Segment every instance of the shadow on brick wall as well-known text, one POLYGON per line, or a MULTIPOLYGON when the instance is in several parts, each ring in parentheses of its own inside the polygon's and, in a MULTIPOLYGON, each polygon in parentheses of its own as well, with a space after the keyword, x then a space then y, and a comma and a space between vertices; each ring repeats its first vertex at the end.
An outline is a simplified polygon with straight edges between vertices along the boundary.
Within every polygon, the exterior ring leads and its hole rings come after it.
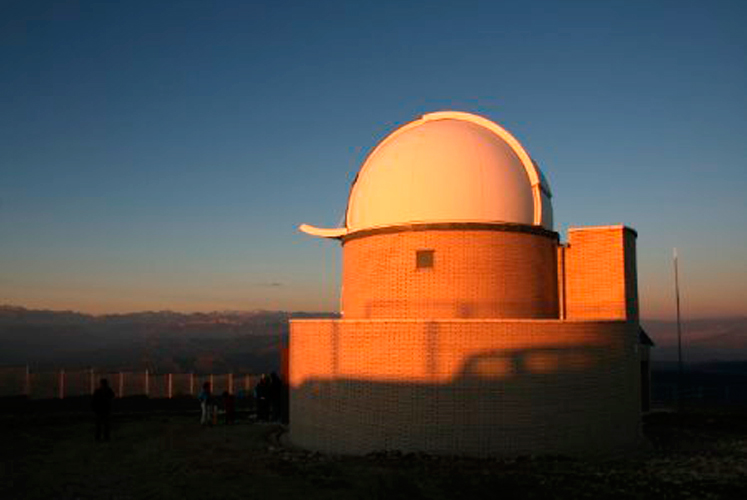
MULTIPOLYGON (((291 440, 299 446, 329 452, 358 454, 384 450, 417 451, 444 454, 462 453, 471 455, 560 454, 602 454, 630 449, 638 443, 640 435, 639 371, 632 353, 598 346, 573 346, 484 351, 467 358, 455 376, 446 382, 430 382, 419 380, 371 380, 347 377, 311 378, 291 390, 291 440)), ((429 345, 424 361, 428 377, 437 380, 435 342, 429 345)))

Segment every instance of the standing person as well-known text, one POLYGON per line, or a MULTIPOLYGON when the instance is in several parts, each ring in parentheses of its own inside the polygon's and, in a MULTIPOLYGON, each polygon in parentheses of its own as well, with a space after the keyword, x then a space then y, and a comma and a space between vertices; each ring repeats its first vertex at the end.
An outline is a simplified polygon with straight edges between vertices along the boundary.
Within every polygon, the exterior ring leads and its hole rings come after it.
POLYGON ((257 410, 257 421, 268 421, 269 417, 270 382, 266 374, 262 374, 260 380, 256 386, 255 391, 257 410))
POLYGON ((225 415, 225 424, 233 424, 235 421, 235 397, 227 391, 224 391, 223 396, 223 403, 225 415))
POLYGON ((212 399, 210 383, 209 382, 205 382, 201 391, 198 396, 201 406, 201 425, 205 426, 210 424, 211 422, 212 399))
POLYGON ((270 376, 270 409, 271 419, 274 421, 280 421, 282 413, 281 409, 282 405, 283 382, 281 378, 273 371, 270 376))
POLYGON ((107 379, 103 378, 100 381, 100 385, 94 392, 92 400, 92 407, 96 417, 96 430, 95 441, 109 441, 110 435, 110 427, 111 401, 114 399, 115 395, 111 388, 109 387, 107 379))
POLYGON ((211 413, 212 425, 218 425, 218 412, 219 414, 218 400, 217 396, 211 394, 210 403, 211 407, 210 411, 211 413))
POLYGON ((289 388, 287 383, 283 383, 281 391, 280 414, 280 423, 287 425, 289 422, 289 388))
POLYGON ((245 409, 246 405, 246 401, 247 395, 246 391, 242 388, 240 388, 237 393, 236 398, 236 407, 237 411, 245 409))

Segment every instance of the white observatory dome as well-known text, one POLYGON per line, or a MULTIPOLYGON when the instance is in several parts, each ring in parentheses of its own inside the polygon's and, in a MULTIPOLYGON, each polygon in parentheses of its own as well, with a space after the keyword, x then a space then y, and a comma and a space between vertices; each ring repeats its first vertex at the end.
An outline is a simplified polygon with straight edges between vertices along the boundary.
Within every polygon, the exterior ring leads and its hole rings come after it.
POLYGON ((507 131, 491 121, 473 114, 458 112, 439 112, 428 114, 394 131, 371 152, 358 173, 350 192, 344 228, 322 229, 302 224, 301 229, 310 234, 333 238, 361 230, 408 224, 464 222, 491 223, 511 223, 540 226, 552 231, 552 211, 549 187, 539 169, 518 141, 507 131))

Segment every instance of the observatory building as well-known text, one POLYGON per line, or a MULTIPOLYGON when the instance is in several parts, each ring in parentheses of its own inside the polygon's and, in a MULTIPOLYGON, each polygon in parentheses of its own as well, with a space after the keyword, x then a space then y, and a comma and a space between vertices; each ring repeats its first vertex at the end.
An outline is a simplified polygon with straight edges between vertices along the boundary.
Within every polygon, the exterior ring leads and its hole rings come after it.
POLYGON ((565 244, 554 231, 549 183, 522 145, 507 130, 480 116, 458 112, 436 112, 405 125, 386 137, 368 156, 351 187, 344 228, 322 229, 302 224, 304 233, 341 241, 343 252, 341 319, 292 320, 290 334, 290 440, 298 446, 322 451, 355 454, 381 450, 394 450, 484 456, 553 453, 576 455, 614 453, 635 447, 640 437, 641 384, 635 230, 622 226, 570 228, 565 244))

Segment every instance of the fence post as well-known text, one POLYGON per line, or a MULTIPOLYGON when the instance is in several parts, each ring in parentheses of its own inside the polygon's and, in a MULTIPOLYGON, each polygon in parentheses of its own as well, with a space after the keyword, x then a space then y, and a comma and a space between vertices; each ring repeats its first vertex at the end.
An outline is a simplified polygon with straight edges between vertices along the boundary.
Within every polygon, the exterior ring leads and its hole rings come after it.
POLYGON ((122 371, 120 371, 119 374, 119 390, 118 397, 123 397, 123 387, 124 383, 123 382, 123 378, 124 376, 122 371))
POLYGON ((89 384, 90 392, 92 395, 95 391, 94 374, 94 369, 90 367, 89 372, 89 384))
POLYGON ((24 385, 25 383, 24 391, 27 398, 31 398, 31 388, 30 371, 28 363, 25 368, 25 378, 24 385))
POLYGON ((232 372, 228 374, 228 390, 229 394, 233 394, 233 374, 232 372))
POLYGON ((149 395, 149 371, 146 367, 145 372, 145 385, 144 390, 145 388, 145 394, 147 398, 149 395))
POLYGON ((172 397, 173 381, 172 377, 172 373, 169 373, 168 376, 168 398, 171 399, 172 397))
POLYGON ((59 386, 58 391, 59 399, 64 399, 65 395, 65 389, 64 391, 65 383, 65 370, 61 368, 59 375, 59 386))
POLYGON ((192 371, 190 374, 190 383, 189 381, 190 387, 190 395, 193 396, 194 396, 194 374, 192 371))

